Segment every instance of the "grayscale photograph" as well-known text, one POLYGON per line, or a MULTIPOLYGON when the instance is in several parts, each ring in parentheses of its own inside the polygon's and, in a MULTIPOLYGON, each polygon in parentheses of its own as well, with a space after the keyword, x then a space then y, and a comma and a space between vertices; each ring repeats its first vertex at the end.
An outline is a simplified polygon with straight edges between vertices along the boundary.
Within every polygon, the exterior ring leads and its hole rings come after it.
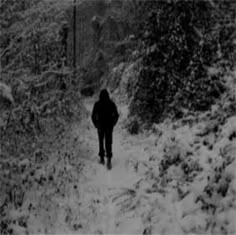
POLYGON ((214 235, 236 235, 236 0, 0 0, 0 235, 214 235))

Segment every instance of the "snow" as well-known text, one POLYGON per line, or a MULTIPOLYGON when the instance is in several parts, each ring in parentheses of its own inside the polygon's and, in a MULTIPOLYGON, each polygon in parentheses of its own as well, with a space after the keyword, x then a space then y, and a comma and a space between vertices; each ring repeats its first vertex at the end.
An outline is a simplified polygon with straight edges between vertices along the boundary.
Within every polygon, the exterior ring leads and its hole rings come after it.
POLYGON ((153 126, 152 130, 132 137, 122 128, 122 120, 127 117, 127 106, 121 106, 120 111, 121 117, 120 124, 115 128, 113 149, 112 170, 108 171, 105 166, 98 164, 98 144, 96 131, 92 125, 90 115, 94 101, 87 99, 85 104, 88 111, 81 124, 75 124, 68 136, 61 142, 53 152, 48 155, 44 152, 37 150, 34 157, 28 159, 22 156, 16 162, 12 159, 1 159, 0 163, 1 171, 1 179, 3 187, 0 191, 0 205, 7 212, 1 220, 8 219, 10 228, 17 234, 183 234, 235 234, 235 210, 236 180, 235 173, 236 139, 231 137, 236 127, 236 116, 229 117, 224 123, 215 123, 219 126, 218 133, 214 131, 214 125, 209 125, 208 121, 217 114, 215 106, 208 114, 201 114, 195 119, 190 122, 185 120, 174 123, 169 121, 153 126), (19 177, 13 178, 11 167, 20 169, 19 177), (15 184, 14 190, 8 187, 15 184), (10 177, 8 183, 5 177, 10 177), (12 200, 9 196, 9 191, 12 196, 12 200))

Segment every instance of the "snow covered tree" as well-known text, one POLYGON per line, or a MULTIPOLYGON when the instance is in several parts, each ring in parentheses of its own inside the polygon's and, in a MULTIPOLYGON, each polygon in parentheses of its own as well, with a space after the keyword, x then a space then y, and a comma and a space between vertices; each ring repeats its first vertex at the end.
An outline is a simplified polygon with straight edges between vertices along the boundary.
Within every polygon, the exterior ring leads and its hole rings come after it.
POLYGON ((142 56, 142 67, 139 78, 139 85, 131 106, 131 113, 136 113, 145 121, 159 121, 167 115, 173 114, 177 118, 183 116, 183 109, 192 110, 205 110, 209 108, 221 94, 224 90, 224 85, 221 79, 221 74, 209 74, 209 67, 220 68, 221 71, 229 69, 234 65, 235 57, 235 3, 231 1, 184 1, 173 0, 169 1, 153 1, 151 10, 143 30, 142 39, 143 45, 142 56))

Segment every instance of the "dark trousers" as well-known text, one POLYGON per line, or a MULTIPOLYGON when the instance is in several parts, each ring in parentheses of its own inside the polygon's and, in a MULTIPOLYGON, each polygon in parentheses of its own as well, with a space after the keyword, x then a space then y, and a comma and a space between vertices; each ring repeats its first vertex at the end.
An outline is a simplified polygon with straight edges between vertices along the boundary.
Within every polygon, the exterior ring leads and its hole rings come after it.
POLYGON ((99 146, 99 155, 101 159, 104 158, 105 154, 105 151, 106 149, 106 157, 109 159, 113 158, 112 157, 112 134, 113 130, 109 128, 110 129, 105 129, 99 128, 98 130, 99 146), (105 150, 104 149, 104 141, 105 143, 105 150))

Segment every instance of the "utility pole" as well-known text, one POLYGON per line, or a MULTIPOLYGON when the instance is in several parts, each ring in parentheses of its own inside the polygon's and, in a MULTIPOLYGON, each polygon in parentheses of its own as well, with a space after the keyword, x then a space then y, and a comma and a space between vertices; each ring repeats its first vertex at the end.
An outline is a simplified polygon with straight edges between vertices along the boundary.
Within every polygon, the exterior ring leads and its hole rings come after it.
POLYGON ((74 6, 73 11, 74 9, 73 16, 73 61, 74 75, 74 79, 76 79, 76 53, 77 55, 76 50, 76 0, 74 0, 74 6))

